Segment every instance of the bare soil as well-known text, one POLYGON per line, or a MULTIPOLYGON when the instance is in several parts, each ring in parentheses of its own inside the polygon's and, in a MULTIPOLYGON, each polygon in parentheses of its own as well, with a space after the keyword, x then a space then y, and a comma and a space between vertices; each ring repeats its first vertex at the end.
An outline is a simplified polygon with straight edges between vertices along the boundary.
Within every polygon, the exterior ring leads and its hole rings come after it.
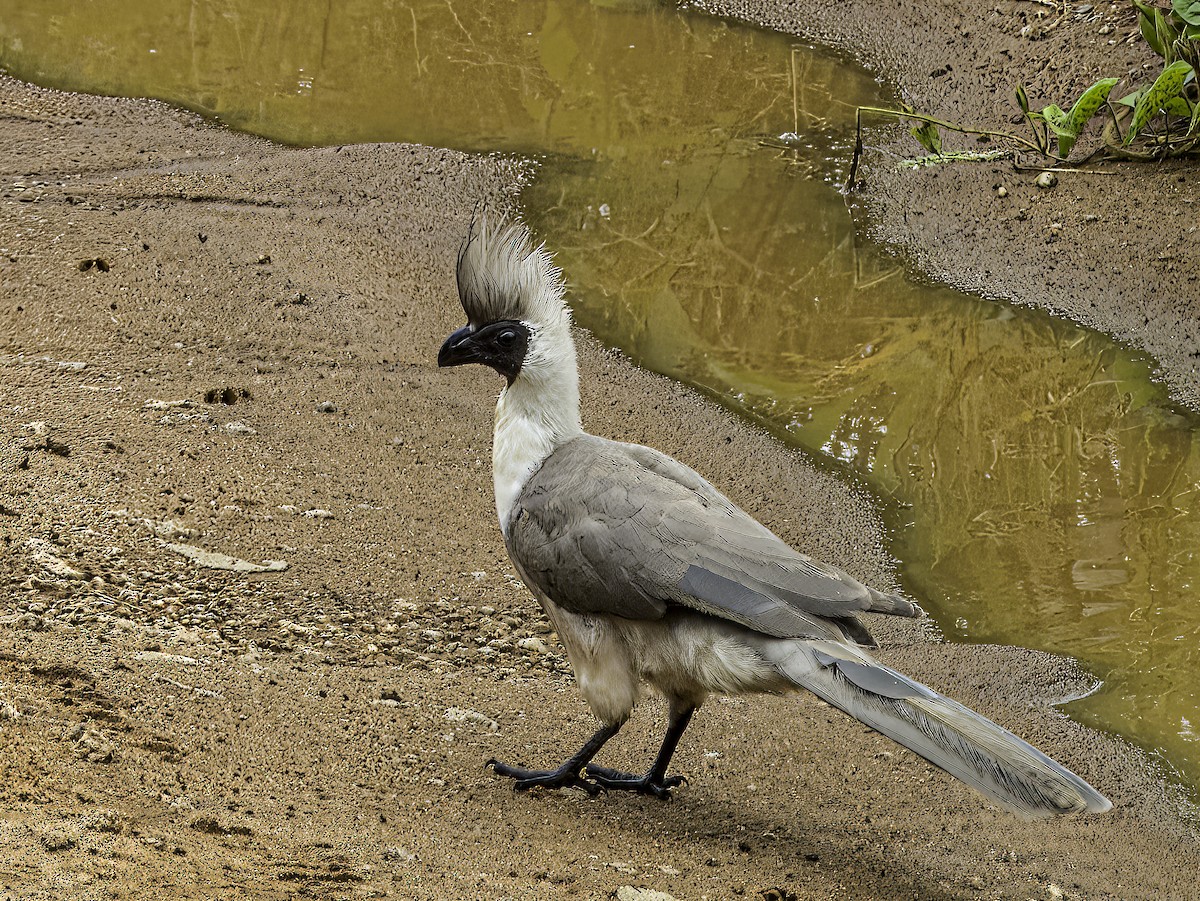
MULTIPOLYGON (((1195 898, 1200 858, 1194 811, 1138 751, 1063 718, 1051 705, 1090 684, 1067 660, 1021 649, 943 645, 918 624, 873 622, 888 661, 1010 726, 1102 788, 1117 805, 1107 817, 1027 823, 1000 812, 923 761, 811 698, 712 699, 686 736, 675 765, 691 779, 671 801, 565 791, 518 794, 482 767, 487 758, 555 764, 595 728, 552 632, 507 562, 491 508, 490 433, 496 382, 488 372, 435 369, 436 347, 461 318, 453 286, 453 256, 477 201, 512 207, 526 173, 521 163, 403 144, 294 151, 220 129, 158 104, 62 94, 0 78, 0 618, 0 898, 653 898, 636 890, 699 898, 1195 898)), ((874 223, 930 271, 993 290, 1032 303, 1092 297, 1149 350, 1164 335, 1135 311, 1133 274, 1069 275, 1068 262, 1023 281, 1011 273, 1046 248, 1142 273, 1146 303, 1183 304, 1184 258, 1146 266, 1133 212, 1151 210, 1178 256, 1195 250, 1195 234, 1170 218, 1196 188, 1165 169, 1120 182, 1128 247, 1097 227, 1045 246, 1039 217, 1104 207, 1099 176, 1037 195, 1007 172, 1012 212, 1028 203, 1029 217, 998 214, 984 166, 897 176, 873 167, 866 199, 874 223)), ((693 393, 640 370, 581 334, 586 423, 594 432, 652 444, 694 465, 792 543, 884 588, 893 575, 872 501, 693 393)), ((949 98, 1003 78, 1002 50, 1052 47, 1011 38, 1011 17, 1032 4, 1002 4, 996 17, 967 3, 883 4, 758 4, 740 11, 799 31, 799 13, 823 15, 813 33, 862 55, 896 79, 949 98), (954 68, 950 81, 917 77, 931 57, 954 68), (975 36, 968 47, 947 38, 955 28, 975 36)), ((649 700, 605 755, 614 766, 643 767, 664 727, 664 709, 649 700)), ((1182 401, 1195 377, 1167 353, 1163 370, 1182 401)))

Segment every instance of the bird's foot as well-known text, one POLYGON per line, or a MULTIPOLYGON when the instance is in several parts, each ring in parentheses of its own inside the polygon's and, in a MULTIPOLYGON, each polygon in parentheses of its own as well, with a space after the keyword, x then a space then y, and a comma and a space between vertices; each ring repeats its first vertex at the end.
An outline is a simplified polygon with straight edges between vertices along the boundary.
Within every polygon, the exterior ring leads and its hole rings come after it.
POLYGON ((632 791, 642 794, 652 795, 660 799, 666 800, 671 798, 671 789, 687 782, 686 778, 678 775, 666 776, 658 776, 648 773, 640 776, 604 767, 589 764, 585 768, 584 773, 599 786, 606 789, 632 791))
POLYGON ((579 770, 571 766, 569 762, 555 770, 532 770, 505 764, 494 759, 490 759, 485 763, 485 767, 490 767, 499 775, 514 779, 514 790, 527 790, 538 786, 550 788, 572 787, 580 789, 593 796, 603 790, 597 782, 583 778, 579 770))

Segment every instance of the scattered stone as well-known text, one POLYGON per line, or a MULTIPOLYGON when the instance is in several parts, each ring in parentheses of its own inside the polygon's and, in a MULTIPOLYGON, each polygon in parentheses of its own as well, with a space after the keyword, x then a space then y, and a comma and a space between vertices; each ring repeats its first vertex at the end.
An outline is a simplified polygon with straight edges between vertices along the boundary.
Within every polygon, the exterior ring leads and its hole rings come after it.
POLYGON ((185 399, 170 401, 155 399, 148 399, 144 405, 144 409, 159 411, 164 411, 176 408, 190 408, 194 406, 193 401, 185 399))
POLYGON ((1058 183, 1057 175, 1051 171, 1043 171, 1035 178, 1035 185, 1040 188, 1045 189, 1050 189, 1055 187, 1058 183))
POLYGON ((798 896, 794 893, 783 887, 771 887, 769 888, 757 888, 753 890, 756 897, 764 901, 797 901, 798 896))
POLYGON ((322 401, 316 408, 317 412, 324 413, 333 413, 337 412, 337 408, 331 401, 322 401))
POLYGON ((384 859, 388 860, 404 862, 410 862, 416 859, 416 855, 410 852, 404 846, 393 846, 384 849, 383 854, 384 859))
POLYGON ((48 628, 48 624, 45 618, 35 613, 28 612, 17 616, 12 620, 12 624, 19 629, 29 631, 44 631, 48 628))
POLYGON ((241 400, 252 400, 251 392, 245 388, 224 387, 219 389, 215 388, 207 390, 204 395, 204 402, 211 404, 219 403, 231 406, 241 400))
POLYGON ((39 840, 44 850, 51 853, 63 850, 67 850, 75 846, 76 842, 76 838, 63 830, 57 829, 50 829, 45 831, 39 836, 39 840))
POLYGON ((137 652, 134 656, 135 660, 145 663, 168 663, 184 665, 198 665, 200 661, 196 658, 188 656, 167 653, 163 652, 146 650, 137 652))
POLYGON ((236 434, 254 435, 258 433, 255 429, 240 421, 231 421, 224 425, 224 430, 236 434))
POLYGON ((55 578, 73 580, 80 580, 84 579, 84 574, 68 564, 54 553, 54 545, 45 539, 37 538, 28 538, 25 545, 31 550, 34 561, 47 573, 55 578))
POLYGON ((544 654, 548 652, 548 647, 542 640, 536 637, 528 637, 518 640, 517 645, 519 648, 539 654, 544 654))
POLYGON ((26 451, 43 450, 56 455, 65 457, 70 455, 71 449, 69 445, 50 436, 46 421, 37 421, 26 424, 26 427, 33 435, 21 442, 21 449, 26 451))
POLYGON ((319 508, 314 508, 303 511, 302 515, 316 519, 326 519, 333 518, 334 515, 331 511, 319 508))
POLYGON ((652 889, 636 887, 629 885, 623 885, 617 889, 615 895, 618 901, 678 901, 671 894, 652 889))
POLYGON ((163 542, 164 546, 173 552, 189 558, 201 566, 207 568, 246 573, 281 572, 288 568, 287 561, 269 560, 259 564, 216 552, 207 551, 191 545, 169 542, 163 542))
POLYGON ((116 834, 124 830, 124 822, 119 812, 112 810, 101 810, 88 814, 81 822, 81 826, 90 831, 116 834))
MULTIPOLYGON (((154 520, 146 518, 134 518, 133 522, 139 523, 149 529, 152 534, 160 538, 167 539, 194 538, 199 535, 199 530, 184 525, 175 520, 154 520)), ((114 511, 120 515, 125 511, 114 511)))
POLYGON ((498 732, 500 728, 498 722, 474 710, 453 707, 446 710, 444 717, 451 722, 470 723, 482 726, 492 732, 498 732))
POLYGON ((996 188, 996 193, 998 197, 1003 198, 1007 196, 1008 192, 1005 186, 1001 185, 996 188))
POLYGON ((192 829, 203 833, 217 835, 225 835, 229 834, 227 829, 221 825, 217 819, 212 817, 198 817, 189 824, 192 829))
POLYGON ((100 731, 90 727, 85 723, 80 723, 67 733, 66 739, 74 741, 74 751, 79 758, 91 763, 109 763, 113 760, 116 748, 114 744, 100 731))

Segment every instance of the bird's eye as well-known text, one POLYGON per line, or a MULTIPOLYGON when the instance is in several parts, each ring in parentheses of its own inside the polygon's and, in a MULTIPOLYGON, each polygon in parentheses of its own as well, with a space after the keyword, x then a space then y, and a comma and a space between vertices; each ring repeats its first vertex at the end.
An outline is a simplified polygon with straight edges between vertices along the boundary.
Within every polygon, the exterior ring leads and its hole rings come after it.
POLYGON ((501 332, 497 335, 496 342, 502 349, 509 349, 513 348, 517 340, 517 336, 515 331, 509 329, 501 332))

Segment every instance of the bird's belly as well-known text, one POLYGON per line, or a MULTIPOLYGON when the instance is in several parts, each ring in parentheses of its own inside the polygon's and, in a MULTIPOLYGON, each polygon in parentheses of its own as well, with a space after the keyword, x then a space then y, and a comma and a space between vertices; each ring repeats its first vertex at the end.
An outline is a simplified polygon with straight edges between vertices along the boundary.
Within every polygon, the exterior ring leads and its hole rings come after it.
POLYGON ((632 620, 609 616, 580 616, 550 605, 546 606, 569 656, 581 690, 595 714, 604 722, 624 722, 637 699, 640 680, 649 682, 677 706, 699 706, 710 693, 780 692, 794 689, 764 652, 765 644, 778 641, 760 636, 735 624, 683 610, 658 620, 632 620))
POLYGON ((785 690, 790 687, 762 650, 765 638, 732 623, 688 611, 676 611, 653 623, 622 624, 620 629, 631 649, 640 675, 671 699, 698 706, 709 693, 734 694, 749 692, 772 692, 785 690))
POLYGON ((592 711, 605 724, 619 724, 626 720, 638 698, 639 688, 639 673, 619 630, 615 628, 611 617, 574 614, 542 597, 542 605, 555 628, 570 660, 580 690, 592 711))

